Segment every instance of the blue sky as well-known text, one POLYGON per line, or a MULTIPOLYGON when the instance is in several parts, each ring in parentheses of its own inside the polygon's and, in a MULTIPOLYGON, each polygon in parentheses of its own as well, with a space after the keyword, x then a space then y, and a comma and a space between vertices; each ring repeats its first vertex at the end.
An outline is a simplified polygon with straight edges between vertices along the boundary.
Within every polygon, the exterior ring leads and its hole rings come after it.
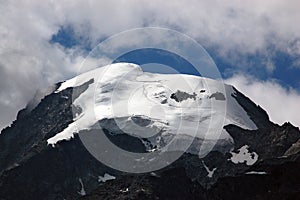
MULTIPOLYGON (((221 56, 218 54, 218 50, 210 46, 204 47, 211 57, 212 57, 219 69, 223 78, 225 79, 230 77, 237 73, 247 74, 261 80, 273 80, 277 82, 285 88, 292 88, 300 92, 300 65, 295 64, 296 58, 284 52, 274 50, 270 48, 268 51, 272 52, 272 65, 274 65, 274 69, 270 71, 265 67, 261 67, 266 65, 266 58, 265 53, 256 52, 255 54, 239 55, 241 60, 245 61, 242 67, 237 63, 226 57, 221 56)), ((140 49, 128 53, 117 58, 114 62, 130 62, 142 65, 149 63, 159 63, 174 68, 179 73, 195 75, 200 75, 198 71, 185 59, 179 56, 167 51, 156 49, 140 49)), ((66 48, 71 48, 75 46, 78 46, 84 50, 87 54, 92 48, 88 42, 81 37, 76 36, 73 29, 70 27, 61 27, 58 32, 51 37, 50 43, 56 43, 66 48)), ((148 65, 143 69, 146 71, 161 73, 173 73, 169 70, 165 70, 162 68, 157 67, 152 70, 148 65)))

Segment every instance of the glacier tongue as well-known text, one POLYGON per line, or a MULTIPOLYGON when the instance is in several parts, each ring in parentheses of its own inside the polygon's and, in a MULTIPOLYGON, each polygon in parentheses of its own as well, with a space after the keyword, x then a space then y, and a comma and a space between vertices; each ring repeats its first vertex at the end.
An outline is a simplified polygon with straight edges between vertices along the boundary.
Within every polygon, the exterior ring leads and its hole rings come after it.
MULTIPOLYGON (((116 123, 121 130, 126 133, 141 138, 148 138, 153 146, 160 146, 162 140, 166 144, 175 138, 179 141, 181 137, 194 139, 193 138, 214 140, 223 139, 232 139, 229 135, 223 128, 225 125, 234 124, 247 129, 256 129, 257 127, 233 96, 234 92, 232 86, 225 85, 221 82, 197 76, 177 74, 158 74, 143 72, 140 66, 128 63, 116 63, 87 72, 65 82, 60 86, 56 92, 59 92, 67 88, 81 85, 92 79, 95 81, 78 98, 74 100, 73 105, 82 109, 82 113, 64 130, 53 137, 47 140, 48 144, 54 145, 61 140, 68 140, 73 137, 73 134, 83 130, 89 129, 99 121, 106 119, 115 119, 116 123)), ((167 150, 178 150, 178 145, 170 145, 167 150)))

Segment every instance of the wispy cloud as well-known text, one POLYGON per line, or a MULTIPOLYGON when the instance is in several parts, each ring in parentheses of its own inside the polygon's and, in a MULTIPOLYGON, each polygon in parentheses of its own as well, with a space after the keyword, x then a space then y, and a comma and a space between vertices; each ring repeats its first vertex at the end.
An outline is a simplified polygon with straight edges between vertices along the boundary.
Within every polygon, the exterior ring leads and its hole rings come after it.
POLYGON ((266 110, 270 117, 271 121, 279 124, 283 124, 285 122, 290 122, 294 125, 300 127, 300 117, 299 113, 300 105, 300 93, 295 90, 291 88, 285 88, 275 81, 270 80, 268 81, 264 81, 258 80, 253 77, 243 75, 239 74, 241 75, 236 75, 224 81, 227 83, 233 85, 240 91, 262 107, 262 108, 266 110))

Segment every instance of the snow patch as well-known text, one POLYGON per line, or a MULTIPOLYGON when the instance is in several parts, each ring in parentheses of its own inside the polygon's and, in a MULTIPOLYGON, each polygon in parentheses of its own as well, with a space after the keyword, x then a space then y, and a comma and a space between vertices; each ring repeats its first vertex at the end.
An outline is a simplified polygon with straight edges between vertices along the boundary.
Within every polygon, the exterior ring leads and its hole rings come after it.
POLYGON ((104 176, 98 176, 98 182, 106 182, 107 181, 116 179, 117 178, 107 173, 105 173, 104 176))
POLYGON ((69 124, 67 128, 62 132, 60 134, 56 134, 55 136, 48 139, 47 142, 49 144, 53 146, 51 147, 55 147, 55 144, 59 141, 65 140, 69 140, 73 138, 74 136, 73 132, 74 133, 78 133, 78 131, 77 127, 75 123, 70 123, 72 124, 69 124))
POLYGON ((120 192, 125 193, 129 192, 129 188, 124 189, 126 190, 121 189, 120 192))
POLYGON ((81 189, 78 193, 82 196, 85 196, 86 194, 84 187, 83 182, 81 178, 79 178, 80 186, 81 184, 81 189))
POLYGON ((55 93, 59 93, 59 92, 71 87, 75 87, 74 86, 76 82, 76 78, 72 78, 74 79, 71 79, 62 83, 59 88, 55 91, 55 93))
POLYGON ((249 172, 248 172, 244 174, 251 175, 265 175, 268 173, 264 172, 260 172, 253 171, 249 172))
POLYGON ((153 172, 151 172, 150 175, 154 177, 160 177, 157 173, 153 172))
POLYGON ((258 155, 254 152, 249 152, 248 148, 250 147, 247 145, 245 145, 239 149, 238 152, 238 153, 231 152, 232 156, 230 159, 233 163, 237 164, 242 163, 246 163, 246 165, 250 165, 248 166, 255 164, 258 159, 258 155))
POLYGON ((218 168, 213 168, 211 171, 209 168, 205 163, 206 162, 202 161, 203 165, 206 170, 208 174, 207 177, 212 178, 214 173, 217 169, 218 168))

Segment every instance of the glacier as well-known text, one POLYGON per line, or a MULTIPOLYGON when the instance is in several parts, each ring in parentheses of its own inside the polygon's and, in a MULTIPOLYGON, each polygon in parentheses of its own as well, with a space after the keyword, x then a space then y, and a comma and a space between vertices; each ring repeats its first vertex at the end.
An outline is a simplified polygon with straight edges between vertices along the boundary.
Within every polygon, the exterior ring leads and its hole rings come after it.
MULTIPOLYGON (((180 74, 163 74, 144 72, 140 66, 132 63, 116 63, 110 65, 104 66, 79 75, 62 83, 55 93, 57 93, 71 87, 79 86, 91 80, 94 80, 83 93, 73 101, 73 106, 81 108, 81 113, 74 115, 74 122, 61 132, 52 137, 47 140, 48 144, 54 146, 58 142, 62 140, 70 140, 77 133, 82 130, 89 130, 98 122, 102 120, 114 119, 119 129, 128 134, 140 138, 147 138, 150 143, 158 149, 167 148, 172 151, 181 150, 182 142, 187 141, 191 143, 197 139, 202 140, 217 141, 220 139, 233 140, 223 127, 229 124, 233 124, 245 129, 254 130, 258 128, 249 117, 247 113, 234 97, 235 93, 233 86, 227 85, 220 80, 213 80, 208 78, 190 75, 180 74)), ((194 149, 200 150, 197 146, 194 149)))

